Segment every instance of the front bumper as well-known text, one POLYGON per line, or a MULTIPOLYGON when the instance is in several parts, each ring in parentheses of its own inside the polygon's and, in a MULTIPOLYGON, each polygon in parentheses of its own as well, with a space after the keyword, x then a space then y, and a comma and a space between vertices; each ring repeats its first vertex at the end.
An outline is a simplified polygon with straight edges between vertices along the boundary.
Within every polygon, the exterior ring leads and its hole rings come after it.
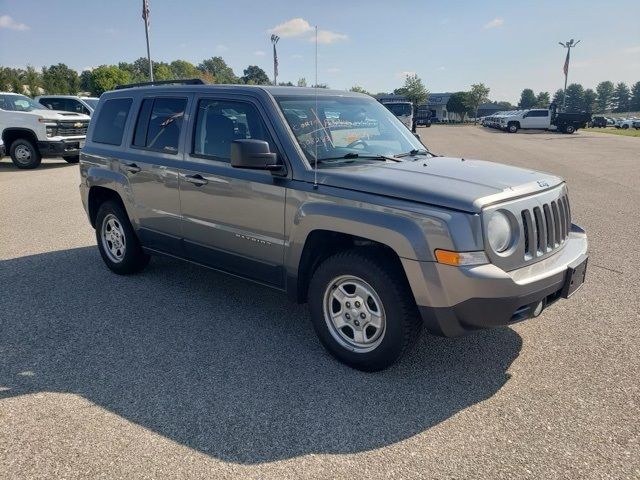
POLYGON ((37 143, 38 150, 43 157, 74 156, 79 155, 85 140, 85 136, 80 138, 76 137, 74 138, 66 138, 61 140, 39 141, 37 143))
POLYGON ((586 234, 578 227, 572 224, 572 229, 563 246, 553 255, 541 261, 516 270, 506 272, 492 264, 467 267, 455 267, 432 262, 423 262, 401 259, 421 315, 429 332, 445 336, 458 336, 474 330, 511 324, 529 318, 533 312, 533 307, 541 301, 547 306, 561 298, 569 267, 587 258, 588 244, 586 234))

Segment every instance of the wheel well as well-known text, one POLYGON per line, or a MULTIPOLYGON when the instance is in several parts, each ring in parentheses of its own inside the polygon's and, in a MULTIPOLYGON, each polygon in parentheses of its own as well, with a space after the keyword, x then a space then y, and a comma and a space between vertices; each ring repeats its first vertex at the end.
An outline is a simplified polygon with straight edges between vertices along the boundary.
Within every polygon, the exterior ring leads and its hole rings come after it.
POLYGON ((9 152, 13 142, 19 139, 25 139, 30 141, 34 143, 34 146, 37 142, 37 138, 34 132, 30 130, 26 129, 16 129, 10 128, 4 130, 2 134, 2 139, 5 145, 7 152, 9 152))
POLYGON ((315 230, 308 235, 299 261, 297 282, 293 300, 299 303, 305 303, 307 299, 307 292, 310 280, 318 266, 327 258, 342 251, 357 248, 376 249, 376 258, 387 258, 395 268, 399 267, 404 276, 404 272, 399 258, 395 251, 387 245, 358 236, 325 230, 315 230))
POLYGON ((111 200, 117 201, 125 208, 121 198, 117 192, 108 188, 96 186, 97 187, 91 187, 88 197, 88 208, 91 225, 95 228, 95 221, 100 205, 106 201, 111 200))

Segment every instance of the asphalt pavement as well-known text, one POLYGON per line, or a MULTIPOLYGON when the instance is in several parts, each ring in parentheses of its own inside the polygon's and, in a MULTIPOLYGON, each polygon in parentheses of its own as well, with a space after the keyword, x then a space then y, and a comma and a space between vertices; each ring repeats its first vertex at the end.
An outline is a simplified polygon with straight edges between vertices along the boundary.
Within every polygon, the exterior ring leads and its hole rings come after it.
POLYGON ((572 299, 556 303, 535 320, 451 340, 424 335, 404 361, 383 372, 370 374, 354 371, 333 360, 321 347, 312 330, 305 306, 292 305, 278 292, 171 259, 155 258, 143 273, 127 277, 115 276, 103 265, 80 201, 78 167, 59 160, 45 160, 37 171, 17 171, 6 158, 0 164, 0 478, 381 478, 499 478, 640 479, 640 356, 638 323, 640 319, 640 139, 601 134, 505 133, 474 127, 435 126, 419 129, 423 140, 435 153, 497 161, 560 174, 568 180, 574 222, 588 230, 591 253, 586 285, 572 299))

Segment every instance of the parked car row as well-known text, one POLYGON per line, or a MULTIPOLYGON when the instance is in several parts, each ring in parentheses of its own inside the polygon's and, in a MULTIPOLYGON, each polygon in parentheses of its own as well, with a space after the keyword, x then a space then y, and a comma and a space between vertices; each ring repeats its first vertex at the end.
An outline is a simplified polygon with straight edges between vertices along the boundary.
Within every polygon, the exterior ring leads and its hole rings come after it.
POLYGON ((515 133, 521 129, 537 129, 555 131, 571 134, 581 128, 585 128, 591 120, 591 115, 587 113, 571 113, 557 112, 555 105, 553 104, 547 109, 530 109, 499 112, 490 116, 484 117, 480 123, 484 126, 499 129, 511 133, 515 133))
POLYGON ((627 129, 631 128, 640 129, 640 119, 635 117, 629 118, 620 118, 616 119, 614 124, 615 128, 622 129, 627 129))

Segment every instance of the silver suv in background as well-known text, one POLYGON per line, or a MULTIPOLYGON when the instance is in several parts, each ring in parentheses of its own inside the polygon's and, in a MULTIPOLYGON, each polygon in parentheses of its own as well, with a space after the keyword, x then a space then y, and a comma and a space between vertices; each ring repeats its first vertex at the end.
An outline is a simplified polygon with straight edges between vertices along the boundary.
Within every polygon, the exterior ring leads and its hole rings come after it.
POLYGON ((43 95, 35 98, 36 101, 52 110, 65 111, 85 114, 90 116, 92 115, 99 100, 97 97, 86 97, 66 95, 43 95))
POLYGON ((451 337, 479 329, 511 324, 538 315, 554 301, 571 296, 584 282, 587 260, 586 232, 573 224, 566 182, 554 175, 477 160, 435 156, 385 107, 367 95, 339 91, 285 87, 203 85, 194 80, 181 85, 131 86, 101 95, 80 161, 80 193, 103 260, 118 275, 142 271, 152 255, 170 255, 284 291, 293 302, 308 302, 313 325, 323 345, 338 359, 355 368, 370 371, 386 368, 398 359, 416 339, 423 323, 430 332, 451 337))

